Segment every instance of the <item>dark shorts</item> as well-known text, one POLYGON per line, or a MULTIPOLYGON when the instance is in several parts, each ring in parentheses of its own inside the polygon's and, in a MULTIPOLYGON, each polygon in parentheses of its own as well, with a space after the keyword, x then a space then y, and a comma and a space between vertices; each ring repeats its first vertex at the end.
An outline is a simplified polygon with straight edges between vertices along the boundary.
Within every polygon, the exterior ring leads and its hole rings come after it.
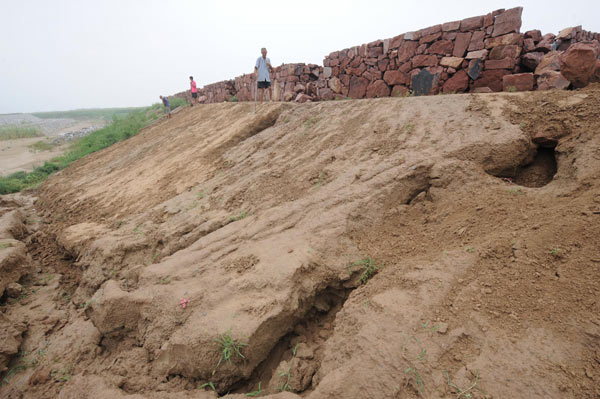
POLYGON ((197 96, 197 92, 192 92, 191 94, 193 99, 197 98, 198 94, 197 96))
POLYGON ((271 86, 271 82, 265 81, 259 81, 257 85, 258 88, 261 89, 266 89, 270 87, 271 86))

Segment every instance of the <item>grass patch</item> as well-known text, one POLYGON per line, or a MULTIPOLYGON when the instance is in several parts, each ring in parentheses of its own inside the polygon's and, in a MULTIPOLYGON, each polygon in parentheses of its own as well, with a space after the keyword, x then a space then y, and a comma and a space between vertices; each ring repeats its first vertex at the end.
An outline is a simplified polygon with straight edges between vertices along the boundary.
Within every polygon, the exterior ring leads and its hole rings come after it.
POLYGON ((419 373, 415 368, 410 367, 405 370, 405 374, 412 376, 414 378, 416 385, 417 388, 420 393, 423 394, 425 390, 424 383, 419 373))
POLYGON ((238 221, 246 218, 247 217, 247 213, 246 211, 242 211, 239 215, 233 216, 230 217, 230 222, 238 221))
MULTIPOLYGON (((112 122, 103 128, 95 131, 90 134, 75 141, 67 152, 63 155, 46 162, 41 166, 35 168, 32 172, 26 173, 21 171, 0 178, 0 195, 17 192, 29 188, 35 187, 40 184, 50 175, 66 167, 75 161, 87 155, 105 148, 120 141, 125 140, 137 134, 139 130, 146 126, 163 114, 162 105, 155 104, 150 107, 135 110, 128 113, 125 117, 114 116, 112 122)), ((172 109, 186 104, 185 99, 171 98, 172 109)))
POLYGON ((43 135, 40 128, 36 126, 4 125, 6 126, 0 126, 0 141, 25 138, 42 137, 43 135))
POLYGON ((13 244, 9 242, 0 242, 0 249, 5 249, 11 247, 13 247, 13 244))
POLYGON ((361 272, 359 279, 360 279, 362 285, 366 284, 371 277, 378 272, 378 271, 383 265, 379 265, 369 257, 349 264, 347 268, 349 271, 351 277, 354 272, 361 272))
POLYGON ((56 146, 56 144, 52 144, 51 142, 41 140, 27 146, 31 152, 38 152, 49 151, 53 150, 56 146))
POLYGON ((200 390, 201 389, 209 387, 214 391, 216 392, 216 389, 213 383, 209 381, 199 386, 200 390))
POLYGON ((112 108, 90 109, 82 109, 62 111, 56 111, 32 113, 36 117, 44 119, 67 118, 82 120, 98 119, 111 120, 115 117, 123 117, 133 112, 138 111, 143 109, 143 107, 127 107, 125 108, 112 108))
POLYGON ((261 384, 260 380, 258 384, 258 388, 256 391, 250 392, 245 394, 245 396, 250 397, 257 397, 261 395, 262 393, 261 384))
POLYGON ((220 335, 216 338, 216 341, 220 346, 221 357, 217 365, 217 368, 224 361, 231 363, 231 358, 235 355, 240 358, 244 359, 245 358, 241 352, 241 351, 247 344, 235 339, 231 335, 231 330, 228 331, 220 335))

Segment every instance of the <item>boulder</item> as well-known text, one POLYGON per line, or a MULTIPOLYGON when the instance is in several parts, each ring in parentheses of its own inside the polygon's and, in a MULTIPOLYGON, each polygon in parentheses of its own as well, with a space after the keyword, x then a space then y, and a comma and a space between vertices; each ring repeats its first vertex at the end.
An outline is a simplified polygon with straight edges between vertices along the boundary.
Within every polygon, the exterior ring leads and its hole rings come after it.
POLYGON ((523 73, 517 74, 507 75, 503 76, 503 91, 528 91, 533 90, 534 85, 535 81, 533 73, 523 73))
POLYGON ((559 53, 557 51, 553 51, 548 53, 543 56, 535 70, 535 75, 540 75, 545 72, 551 70, 556 71, 560 71, 559 53))
POLYGON ((331 77, 332 75, 332 68, 330 67, 324 67, 323 70, 323 78, 327 79, 331 77))
POLYGON ((532 30, 525 32, 524 37, 526 39, 531 39, 536 43, 537 43, 542 39, 542 35, 540 30, 532 30))
POLYGON ((454 22, 449 22, 442 24, 442 30, 443 32, 454 31, 458 30, 460 27, 461 21, 452 21, 454 22))
POLYGON ((5 294, 10 298, 18 298, 23 292, 23 288, 21 284, 14 282, 10 282, 5 289, 5 294))
POLYGON ((499 70, 486 70, 482 72, 477 80, 475 80, 471 86, 472 89, 475 89, 479 87, 488 87, 495 92, 499 92, 503 90, 503 76, 507 75, 509 72, 505 70, 501 69, 499 70))
POLYGON ((413 41, 404 41, 398 50, 398 57, 397 59, 399 64, 403 63, 409 60, 416 54, 416 50, 418 46, 418 43, 413 41))
POLYGON ((431 45, 427 51, 428 54, 432 54, 449 55, 453 53, 453 45, 452 41, 448 40, 439 40, 431 45))
POLYGON ((561 90, 569 88, 570 82, 559 72, 550 70, 545 72, 538 76, 537 81, 538 86, 537 90, 544 90, 557 89, 561 90))
POLYGON ((476 58, 480 59, 484 59, 486 58, 488 54, 488 50, 487 50, 483 49, 485 50, 481 50, 470 52, 469 52, 465 58, 466 59, 470 60, 471 59, 476 59, 476 58))
POLYGON ((331 100, 335 99, 335 94, 332 89, 326 88, 322 88, 320 89, 319 90, 319 98, 323 100, 331 100))
POLYGON ((513 69, 515 65, 516 61, 514 58, 511 58, 507 57, 499 60, 487 60, 485 63, 485 69, 513 69))
POLYGON ((397 70, 393 70, 391 71, 386 71, 384 74, 383 79, 389 86, 402 85, 407 84, 408 82, 407 75, 402 72, 397 70))
POLYGON ((419 39, 419 44, 426 44, 431 43, 440 39, 442 35, 442 34, 441 30, 440 32, 434 33, 424 36, 419 39))
POLYGON ((495 47, 490 51, 489 55, 489 59, 495 60, 499 60, 505 58, 512 58, 516 59, 520 56, 521 52, 521 47, 514 45, 508 45, 506 46, 501 46, 495 47))
POLYGON ((440 61, 440 65, 443 66, 458 69, 464 60, 464 58, 460 57, 443 57, 440 61))
POLYGON ((569 40, 573 38, 575 38, 576 33, 581 31, 582 30, 582 26, 581 25, 579 26, 566 28, 560 31, 558 35, 556 36, 556 40, 569 40))
POLYGON ((369 84, 369 80, 363 77, 352 76, 350 79, 349 89, 348 96, 351 98, 356 99, 365 98, 367 88, 369 84))
POLYGON ((545 34, 536 46, 535 51, 546 53, 553 51, 553 46, 555 42, 555 36, 552 34, 545 34))
POLYGON ((308 95, 303 93, 300 93, 296 96, 295 101, 299 103, 304 103, 308 101, 312 101, 312 97, 308 95))
POLYGON ((475 51, 484 49, 484 38, 486 34, 484 31, 475 31, 473 33, 469 44, 468 51, 475 51))
POLYGON ((467 18, 462 20, 460 24, 460 30, 463 32, 470 31, 481 28, 483 25, 484 20, 484 16, 477 16, 475 17, 467 18))
POLYGON ((592 80, 596 68, 597 50, 593 47, 584 43, 576 43, 559 56, 559 60, 560 70, 563 76, 571 82, 575 88, 580 88, 585 86, 592 80))
POLYGON ((373 98, 390 97, 390 89, 388 85, 382 80, 376 80, 370 84, 367 88, 367 98, 373 98))
POLYGON ((523 9, 522 7, 517 7, 505 11, 505 12, 496 16, 493 29, 492 36, 493 37, 501 36, 502 35, 513 32, 519 32, 522 22, 521 18, 523 9))
POLYGON ((530 38, 526 39, 524 39, 523 47, 523 51, 526 53, 532 52, 535 51, 536 46, 534 40, 530 38))
POLYGON ((471 91, 474 93, 493 93, 494 91, 488 87, 478 87, 474 89, 471 91))
POLYGON ((466 33, 458 33, 454 44, 453 57, 464 57, 466 51, 467 51, 473 33, 468 32, 466 33))
POLYGON ((516 45, 520 45, 523 40, 523 36, 518 33, 512 33, 504 35, 490 38, 485 40, 485 49, 491 49, 498 46, 516 45))
POLYGON ((521 58, 521 65, 525 67, 527 69, 531 71, 535 71, 535 70, 541 61, 544 56, 544 53, 538 52, 532 52, 530 53, 524 54, 521 58))
POLYGON ((478 79, 479 76, 483 68, 483 61, 480 59, 471 59, 469 63, 467 73, 470 78, 474 80, 478 79))
POLYGON ((461 70, 456 73, 444 83, 443 88, 443 92, 448 94, 449 93, 458 93, 466 91, 468 89, 469 81, 469 77, 464 70, 461 70))
POLYGON ((433 55, 417 55, 412 58, 412 67, 415 68, 427 66, 437 66, 438 62, 437 56, 433 55))
POLYGON ((418 96, 422 95, 426 95, 435 94, 439 80, 439 74, 433 74, 428 71, 424 69, 419 72, 413 75, 412 74, 411 86, 414 94, 418 96))
POLYGON ((332 77, 334 78, 329 79, 328 83, 328 87, 336 93, 339 94, 341 93, 342 87, 341 80, 336 77, 332 77))

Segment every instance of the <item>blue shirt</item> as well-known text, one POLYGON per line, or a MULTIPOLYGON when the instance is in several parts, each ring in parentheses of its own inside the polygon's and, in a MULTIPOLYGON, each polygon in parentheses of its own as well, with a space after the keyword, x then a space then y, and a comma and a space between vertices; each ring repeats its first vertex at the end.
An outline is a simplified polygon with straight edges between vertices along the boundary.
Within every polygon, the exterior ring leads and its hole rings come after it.
POLYGON ((167 97, 163 97, 162 101, 165 107, 169 107, 170 105, 169 101, 167 97))
POLYGON ((271 64, 270 60, 268 57, 264 60, 262 56, 257 59, 255 67, 258 69, 258 80, 259 82, 264 81, 270 82, 269 68, 267 64, 271 64))

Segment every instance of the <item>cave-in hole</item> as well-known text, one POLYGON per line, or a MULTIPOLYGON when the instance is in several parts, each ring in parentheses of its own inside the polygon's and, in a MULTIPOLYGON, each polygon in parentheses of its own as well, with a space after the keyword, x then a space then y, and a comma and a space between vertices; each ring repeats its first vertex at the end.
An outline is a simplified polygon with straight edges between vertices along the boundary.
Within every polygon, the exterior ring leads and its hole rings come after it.
POLYGON ((521 186, 537 188, 545 186, 552 181, 557 171, 557 165, 554 148, 539 147, 537 152, 532 162, 528 164, 496 175, 497 177, 508 178, 514 183, 521 186))

